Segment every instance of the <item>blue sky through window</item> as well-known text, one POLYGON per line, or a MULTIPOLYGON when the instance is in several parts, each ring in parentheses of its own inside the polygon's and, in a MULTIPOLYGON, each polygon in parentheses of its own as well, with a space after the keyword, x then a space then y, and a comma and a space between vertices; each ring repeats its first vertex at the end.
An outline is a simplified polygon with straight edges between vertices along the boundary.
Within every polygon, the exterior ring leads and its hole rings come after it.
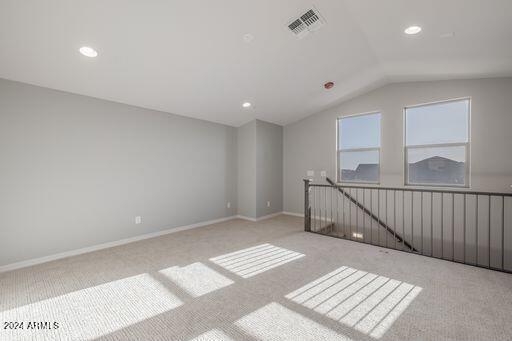
POLYGON ((469 106, 469 98, 463 100, 439 103, 416 107, 406 108, 406 142, 407 146, 416 145, 441 144, 452 143, 463 143, 468 142, 469 106))
POLYGON ((380 120, 381 114, 379 113, 372 114, 346 117, 339 120, 339 149, 370 148, 380 148, 380 120))
MULTIPOLYGON (((339 137, 338 148, 344 150, 348 149, 367 148, 380 148, 381 132, 380 125, 381 113, 368 114, 342 118, 338 121, 339 137)), ((340 156, 340 163, 343 169, 356 170, 359 164, 379 164, 379 151, 353 151, 351 152, 343 152, 340 156)))

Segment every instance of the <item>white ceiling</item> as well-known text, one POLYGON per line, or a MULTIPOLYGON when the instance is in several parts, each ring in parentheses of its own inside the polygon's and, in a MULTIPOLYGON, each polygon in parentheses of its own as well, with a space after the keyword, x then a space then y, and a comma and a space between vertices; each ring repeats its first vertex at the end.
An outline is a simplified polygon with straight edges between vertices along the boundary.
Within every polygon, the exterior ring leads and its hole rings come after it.
POLYGON ((349 97, 392 81, 478 77, 512 75, 512 0, 278 0, 173 0, 138 1, 134 0, 96 0, 80 1, 58 0, 0 0, 0 77, 66 91, 237 126, 256 118, 280 124, 287 124, 329 107, 349 97), (298 41, 286 28, 288 21, 302 13, 314 4, 327 21, 324 28, 298 41), (79 54, 77 49, 85 44, 99 51, 98 58, 90 59, 79 54), (402 31, 411 24, 422 25, 423 31, 418 36, 406 36, 402 31), (330 91, 323 90, 323 83, 333 80, 337 85, 330 91), (255 37, 251 43, 245 43, 242 36, 249 32, 255 37), (244 110, 240 104, 247 100, 253 103, 253 108, 244 110), (443 33, 456 32, 453 38, 440 38, 443 33))

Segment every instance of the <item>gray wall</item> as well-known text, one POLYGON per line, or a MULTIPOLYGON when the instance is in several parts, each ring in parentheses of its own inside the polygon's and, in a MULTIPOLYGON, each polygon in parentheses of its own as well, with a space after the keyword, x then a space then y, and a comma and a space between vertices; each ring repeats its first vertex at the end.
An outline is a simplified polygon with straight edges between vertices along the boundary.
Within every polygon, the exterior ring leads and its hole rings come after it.
POLYGON ((194 223, 230 216, 237 213, 236 168, 236 128, 47 89, 0 79, 0 217, 0 265, 25 260, 194 223), (143 225, 134 225, 134 216, 142 215, 143 225), (232 204, 230 209, 225 208, 228 201, 232 204))
POLYGON ((471 123, 471 190, 510 192, 512 181, 512 98, 512 78, 422 82, 391 84, 355 98, 333 108, 284 127, 284 211, 303 213, 303 180, 307 170, 315 170, 316 181, 322 181, 318 176, 321 170, 326 170, 329 177, 335 179, 336 117, 374 111, 382 112, 381 186, 401 187, 404 183, 403 146, 403 106, 470 96, 472 100, 471 123))
POLYGON ((238 157, 238 182, 237 186, 238 190, 238 214, 246 217, 253 218, 257 218, 256 209, 256 121, 252 121, 242 126, 237 129, 238 157))
POLYGON ((282 126, 258 120, 254 120, 238 128, 237 134, 238 150, 238 213, 243 216, 255 219, 263 216, 282 211, 283 203, 283 130, 282 126), (267 201, 270 201, 271 206, 267 208, 267 201))
POLYGON ((256 185, 256 207, 257 217, 261 217, 267 215, 283 211, 283 127, 275 124, 257 120, 256 123, 256 172, 257 176, 256 185), (270 207, 266 206, 268 201, 270 201, 270 207))

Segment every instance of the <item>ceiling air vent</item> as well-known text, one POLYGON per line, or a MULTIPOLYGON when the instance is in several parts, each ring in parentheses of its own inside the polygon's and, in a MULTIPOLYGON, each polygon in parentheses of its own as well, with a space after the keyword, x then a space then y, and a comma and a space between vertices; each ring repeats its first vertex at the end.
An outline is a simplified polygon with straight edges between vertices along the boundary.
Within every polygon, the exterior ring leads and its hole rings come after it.
POLYGON ((292 19, 288 26, 290 30, 296 37, 300 39, 312 32, 317 30, 324 25, 325 21, 319 13, 317 9, 313 8, 308 10, 298 18, 292 19))
POLYGON ((301 38, 309 33, 306 26, 300 19, 297 19, 287 26, 289 27, 289 29, 299 38, 301 38))

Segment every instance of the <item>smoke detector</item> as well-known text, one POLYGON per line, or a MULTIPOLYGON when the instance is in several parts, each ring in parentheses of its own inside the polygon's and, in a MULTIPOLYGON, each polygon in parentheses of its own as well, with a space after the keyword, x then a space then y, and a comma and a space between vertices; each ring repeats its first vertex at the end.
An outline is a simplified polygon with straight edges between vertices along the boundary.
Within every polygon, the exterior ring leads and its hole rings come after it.
POLYGON ((325 19, 322 17, 317 9, 313 7, 307 10, 301 15, 297 18, 293 18, 287 25, 288 29, 299 39, 301 39, 310 33, 319 29, 325 24, 325 19))

